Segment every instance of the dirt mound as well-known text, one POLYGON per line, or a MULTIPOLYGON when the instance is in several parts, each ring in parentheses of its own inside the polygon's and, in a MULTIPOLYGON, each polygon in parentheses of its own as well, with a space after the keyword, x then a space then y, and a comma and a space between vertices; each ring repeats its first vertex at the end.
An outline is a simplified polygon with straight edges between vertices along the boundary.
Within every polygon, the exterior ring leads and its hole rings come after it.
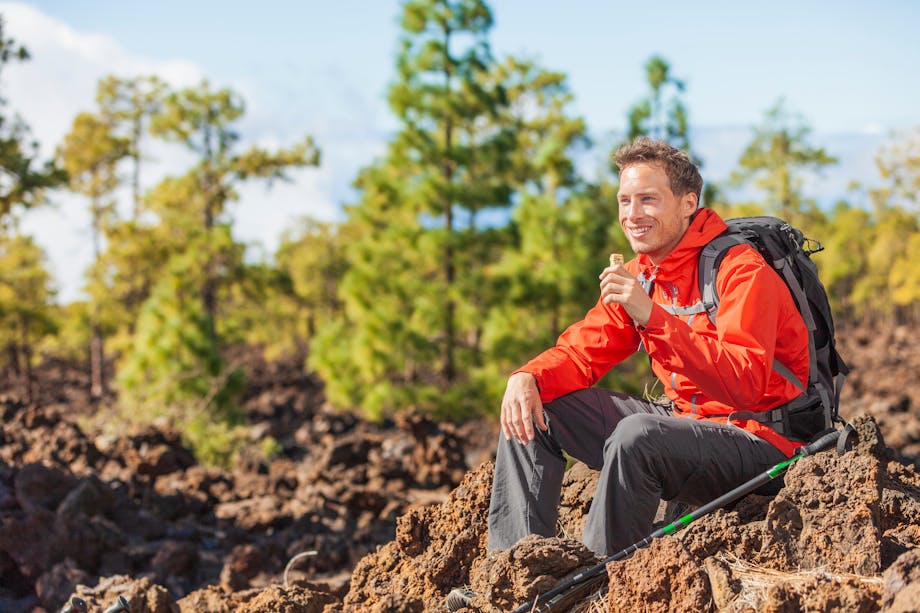
POLYGON ((857 420, 863 443, 842 458, 830 451, 795 462, 785 477, 785 485, 772 500, 760 498, 718 511, 692 524, 684 533, 662 539, 626 561, 610 564, 609 611, 725 610, 786 611, 811 610, 880 611, 886 594, 883 575, 887 568, 897 589, 917 589, 918 578, 913 565, 920 548, 920 534, 915 530, 920 509, 920 476, 912 469, 886 459, 880 437, 871 418, 857 420), (762 509, 766 501, 765 513, 752 512, 754 508, 762 509))
POLYGON ((473 561, 483 556, 486 548, 486 521, 492 477, 492 464, 485 464, 469 473, 444 503, 433 507, 414 507, 398 520, 396 539, 360 561, 352 574, 351 589, 344 599, 345 611, 358 611, 379 605, 382 599, 397 598, 406 611, 428 611, 439 605, 449 588, 468 583, 473 561))
MULTIPOLYGON (((610 564, 606 611, 695 611, 904 610, 905 594, 915 594, 920 585, 920 476, 913 468, 887 459, 884 442, 872 417, 856 419, 861 443, 841 458, 831 451, 796 461, 786 474, 784 487, 773 498, 753 495, 698 520, 679 534, 660 539, 626 560, 610 564)), ((476 593, 471 611, 504 612, 528 602, 566 577, 598 562, 583 546, 567 537, 579 529, 586 512, 584 478, 567 480, 565 490, 566 511, 557 538, 528 537, 507 551, 485 554, 485 525, 492 465, 486 464, 470 474, 447 501, 435 507, 414 509, 400 519, 397 539, 362 560, 355 571, 350 592, 344 597, 345 611, 372 610, 444 611, 444 596, 453 587, 469 585, 476 593), (385 602, 395 609, 378 609, 385 602)), ((591 472, 577 467, 574 476, 591 472)))

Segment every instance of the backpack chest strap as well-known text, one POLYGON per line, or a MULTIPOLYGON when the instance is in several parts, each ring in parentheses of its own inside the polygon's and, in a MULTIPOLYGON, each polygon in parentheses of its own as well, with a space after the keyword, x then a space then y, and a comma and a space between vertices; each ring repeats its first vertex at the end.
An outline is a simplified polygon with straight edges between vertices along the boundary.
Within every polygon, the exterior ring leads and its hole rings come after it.
POLYGON ((670 314, 678 316, 686 316, 708 312, 702 301, 700 301, 692 305, 679 307, 677 306, 666 305, 660 304, 661 307, 670 314))

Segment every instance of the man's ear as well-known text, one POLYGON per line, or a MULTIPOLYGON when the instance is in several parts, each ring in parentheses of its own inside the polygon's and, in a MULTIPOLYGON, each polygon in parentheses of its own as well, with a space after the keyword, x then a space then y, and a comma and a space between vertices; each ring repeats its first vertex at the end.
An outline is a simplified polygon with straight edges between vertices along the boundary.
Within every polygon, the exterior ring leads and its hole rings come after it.
POLYGON ((692 216, 699 207, 699 199, 696 193, 693 192, 689 192, 682 197, 681 202, 687 216, 692 216))

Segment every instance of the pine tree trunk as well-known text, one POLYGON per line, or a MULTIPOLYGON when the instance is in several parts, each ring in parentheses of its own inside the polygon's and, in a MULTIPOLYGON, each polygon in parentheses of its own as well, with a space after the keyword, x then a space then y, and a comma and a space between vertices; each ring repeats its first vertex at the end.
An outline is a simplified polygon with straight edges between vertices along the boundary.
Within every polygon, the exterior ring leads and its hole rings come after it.
MULTIPOLYGON (((452 291, 455 280, 455 268, 453 248, 453 226, 452 203, 449 196, 445 202, 445 220, 446 238, 444 267, 447 295, 445 310, 445 338, 444 375, 445 380, 448 385, 453 383, 456 375, 454 362, 455 340, 454 319, 456 306, 452 297, 452 291)), ((450 185, 453 174, 452 163, 448 160, 443 164, 443 174, 446 184, 450 185)), ((452 122, 448 119, 445 129, 445 143, 448 154, 451 148, 452 130, 452 122)))
POLYGON ((8 376, 8 381, 11 388, 21 392, 21 376, 19 360, 19 354, 16 342, 12 340, 7 347, 7 351, 9 367, 7 372, 8 376))
POLYGON ((132 171, 133 221, 137 221, 140 214, 141 203, 140 178, 140 153, 139 148, 142 135, 142 123, 139 116, 135 121, 133 127, 133 140, 134 154, 133 158, 134 162, 132 171))
POLYGON ((90 392, 92 400, 99 400, 104 396, 105 390, 104 365, 104 343, 100 326, 97 321, 92 324, 92 336, 90 346, 91 376, 91 388, 90 392))
POLYGON ((28 404, 32 402, 33 398, 32 393, 32 385, 31 348, 28 335, 28 323, 24 315, 21 319, 21 345, 19 353, 22 359, 22 380, 21 394, 24 403, 28 404))
MULTIPOLYGON (((103 397, 105 389, 104 372, 104 358, 103 351, 104 341, 100 321, 98 300, 94 298, 92 306, 91 323, 90 360, 91 382, 90 396, 94 401, 103 397)), ((93 237, 94 259, 97 263, 101 255, 101 225, 102 221, 99 203, 94 201, 93 212, 93 237)))
POLYGON ((214 269, 214 257, 211 251, 210 239, 212 230, 215 224, 214 199, 215 182, 210 170, 208 170, 205 179, 204 191, 207 199, 204 212, 204 223, 205 235, 208 239, 204 276, 204 280, 202 288, 202 304, 208 320, 208 332, 212 342, 216 340, 216 283, 214 269))

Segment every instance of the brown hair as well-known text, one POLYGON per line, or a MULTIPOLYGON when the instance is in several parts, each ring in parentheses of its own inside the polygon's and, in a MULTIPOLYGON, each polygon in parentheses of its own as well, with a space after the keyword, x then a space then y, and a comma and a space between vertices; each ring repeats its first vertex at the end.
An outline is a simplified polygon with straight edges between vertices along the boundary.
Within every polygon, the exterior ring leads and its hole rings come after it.
POLYGON ((669 180, 671 191, 679 198, 688 193, 695 193, 699 202, 703 185, 703 181, 698 168, 686 153, 670 145, 666 142, 645 137, 638 137, 632 142, 622 146, 615 152, 615 162, 621 172, 627 167, 641 163, 661 164, 669 180))

